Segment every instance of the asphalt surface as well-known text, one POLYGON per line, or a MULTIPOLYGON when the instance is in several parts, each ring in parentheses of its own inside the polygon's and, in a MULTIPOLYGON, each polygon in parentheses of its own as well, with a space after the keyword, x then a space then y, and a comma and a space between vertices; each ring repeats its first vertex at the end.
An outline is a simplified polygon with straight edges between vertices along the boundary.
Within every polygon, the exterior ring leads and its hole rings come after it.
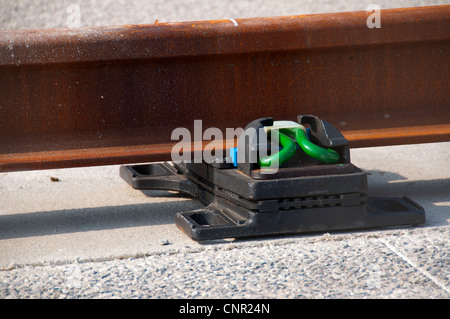
MULTIPOLYGON (((369 193, 373 196, 408 196, 424 207, 428 221, 422 227, 257 238, 242 240, 220 240, 200 243, 192 241, 172 223, 176 213, 202 207, 198 202, 167 191, 135 191, 119 178, 119 166, 109 166, 6 173, 0 173, 0 298, 90 298, 372 298, 450 298, 450 168, 450 142, 350 150, 353 163, 369 173, 369 193)), ((372 2, 336 1, 159 1, 0 1, 0 30, 32 28, 66 27, 69 14, 66 9, 73 2, 81 7, 80 26, 152 23, 157 18, 160 22, 285 15, 356 10, 364 10, 372 2)), ((382 8, 450 3, 446 1, 377 1, 382 8)))

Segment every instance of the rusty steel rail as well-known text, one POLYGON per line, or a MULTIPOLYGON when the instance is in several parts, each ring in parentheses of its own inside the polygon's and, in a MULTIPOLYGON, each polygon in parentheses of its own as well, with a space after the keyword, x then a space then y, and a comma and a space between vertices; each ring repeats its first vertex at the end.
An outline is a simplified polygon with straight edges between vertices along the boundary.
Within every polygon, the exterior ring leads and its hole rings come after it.
POLYGON ((294 120, 298 114, 314 114, 338 127, 355 147, 445 141, 450 141, 449 82, 450 66, 450 6, 381 10, 381 28, 369 29, 366 24, 368 12, 354 12, 263 18, 106 27, 12 31, 0 31, 0 171, 7 171, 170 160, 170 152, 176 141, 171 141, 171 131, 179 126, 192 130, 195 118, 203 120, 203 127, 233 128, 242 127, 256 118, 272 116, 278 119, 294 120))

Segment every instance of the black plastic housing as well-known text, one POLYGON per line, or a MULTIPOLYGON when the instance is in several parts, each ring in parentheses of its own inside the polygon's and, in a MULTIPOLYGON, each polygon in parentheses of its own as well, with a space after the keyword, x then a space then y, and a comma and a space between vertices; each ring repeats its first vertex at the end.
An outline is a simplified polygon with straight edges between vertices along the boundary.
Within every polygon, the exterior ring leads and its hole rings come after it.
MULTIPOLYGON (((263 174, 256 163, 238 163, 236 168, 230 163, 228 158, 219 158, 199 163, 182 163, 176 164, 169 162, 121 166, 120 171, 121 177, 135 189, 165 189, 178 191, 187 194, 200 201, 205 207, 198 210, 176 214, 175 224, 194 240, 204 240, 295 233, 302 233, 399 226, 413 226, 425 223, 425 213, 422 207, 407 197, 399 198, 370 198, 368 194, 367 174, 351 163, 348 142, 337 129, 330 124, 311 115, 299 115, 298 123, 308 126, 311 132, 311 141, 320 146, 336 150, 339 154, 339 162, 335 164, 322 164, 300 152, 273 174, 263 174)), ((259 138, 255 141, 238 141, 238 151, 248 152, 250 148, 261 147, 259 138)), ((247 127, 259 128, 274 123, 272 118, 264 118, 252 122, 247 127)))

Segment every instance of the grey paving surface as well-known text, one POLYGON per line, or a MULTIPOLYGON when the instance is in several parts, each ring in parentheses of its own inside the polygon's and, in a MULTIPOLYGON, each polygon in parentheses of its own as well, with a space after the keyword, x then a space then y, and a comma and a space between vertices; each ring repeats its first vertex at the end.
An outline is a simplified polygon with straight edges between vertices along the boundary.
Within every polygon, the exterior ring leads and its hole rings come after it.
POLYGON ((448 246, 447 240, 448 228, 434 228, 426 231, 418 230, 406 230, 394 233, 378 233, 351 235, 325 235, 299 239, 267 240, 222 246, 209 246, 204 248, 179 251, 170 250, 147 257, 91 263, 73 263, 61 266, 26 267, 1 273, 0 294, 8 298, 32 297, 45 298, 381 298, 446 298, 450 297, 448 246))
POLYGON ((38 0, 0 0, 0 30, 39 28, 55 28, 66 27, 75 13, 68 7, 73 4, 79 5, 80 11, 80 27, 107 25, 146 24, 151 24, 157 19, 162 22, 198 21, 231 18, 245 18, 267 16, 298 15, 305 14, 350 11, 365 11, 369 4, 374 3, 385 9, 418 6, 450 4, 449 0, 379 0, 375 1, 371 0, 360 1, 350 0, 281 0, 275 1, 253 0, 230 0, 226 1, 218 0, 62 0, 58 1, 38 0))
MULTIPOLYGON (((372 196, 409 196, 425 208, 428 220, 424 226, 416 228, 382 230, 221 241, 202 243, 193 242, 173 225, 174 213, 201 207, 196 201, 165 191, 142 192, 131 189, 118 175, 118 166, 112 166, 6 173, 0 174, 0 298, 275 298, 450 298, 450 251, 448 242, 450 231, 450 142, 352 150, 352 162, 369 173, 370 192, 372 196), (49 177, 57 177, 60 181, 52 182, 49 177)), ((159 21, 181 21, 357 10, 364 10, 371 1, 278 1, 62 1, 0 1, 0 29, 65 27, 68 19, 67 6, 73 2, 81 7, 81 26, 150 23, 157 17, 159 21)), ((445 1, 377 1, 382 8, 449 3, 445 1)))

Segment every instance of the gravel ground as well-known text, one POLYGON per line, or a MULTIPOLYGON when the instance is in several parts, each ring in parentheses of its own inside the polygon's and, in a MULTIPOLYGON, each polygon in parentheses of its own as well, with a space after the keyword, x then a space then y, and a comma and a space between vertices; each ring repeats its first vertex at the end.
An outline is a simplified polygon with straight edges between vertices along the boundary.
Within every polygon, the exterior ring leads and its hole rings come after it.
POLYGON ((427 229, 420 228, 386 232, 361 233, 357 235, 339 234, 269 241, 236 242, 225 249, 211 245, 204 248, 173 250, 168 246, 167 251, 144 257, 95 262, 79 262, 63 265, 25 266, 0 272, 0 298, 62 298, 66 299, 141 298, 278 298, 381 298, 450 298, 450 250, 448 244, 450 226, 427 229))

